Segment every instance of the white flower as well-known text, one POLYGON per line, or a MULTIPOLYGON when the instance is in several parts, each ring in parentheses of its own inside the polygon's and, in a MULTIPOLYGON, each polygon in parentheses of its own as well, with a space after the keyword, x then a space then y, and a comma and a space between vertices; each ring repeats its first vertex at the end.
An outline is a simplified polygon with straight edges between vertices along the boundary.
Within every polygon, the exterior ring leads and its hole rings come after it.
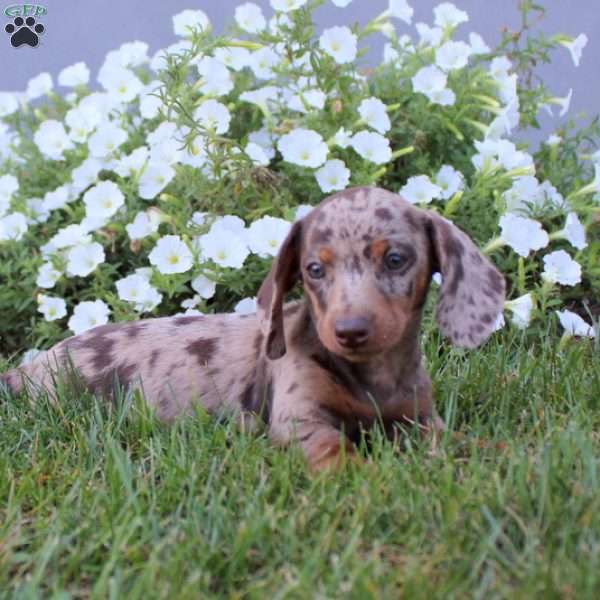
POLYGON ((306 4, 307 0, 270 0, 270 4, 274 10, 286 13, 291 11, 296 10, 306 4))
POLYGON ((163 103, 158 93, 158 92, 162 85, 160 81, 154 80, 148 84, 140 94, 139 108, 141 116, 146 119, 152 119, 158 116, 163 103))
POLYGON ((581 281, 581 266, 569 256, 569 254, 563 250, 558 250, 544 256, 543 260, 544 264, 544 269, 541 276, 546 281, 553 283, 558 283, 562 285, 573 286, 577 284, 581 281))
POLYGON ((294 221, 297 221, 303 218, 307 215, 313 210, 313 206, 309 205, 297 205, 294 217, 294 221))
POLYGON ((246 67, 250 66, 251 58, 251 52, 245 48, 231 47, 222 47, 220 48, 216 48, 213 53, 215 58, 225 66, 234 70, 235 71, 240 71, 246 67))
POLYGON ((61 70, 58 76, 58 84, 64 87, 73 87, 85 85, 89 82, 90 72, 88 68, 84 62, 78 62, 61 70))
POLYGON ((505 79, 509 75, 508 71, 511 69, 512 65, 511 61, 505 56, 496 57, 492 60, 489 68, 490 74, 494 80, 498 80, 505 79))
POLYGON ((150 200, 160 193, 170 182, 175 177, 175 171, 170 165, 158 162, 150 161, 146 166, 139 179, 139 194, 141 198, 150 200))
POLYGON ((442 190, 440 195, 442 199, 448 200, 458 191, 464 189, 464 176, 450 165, 443 165, 438 172, 435 178, 435 184, 439 186, 442 190))
POLYGON ((144 89, 144 85, 138 77, 130 69, 119 66, 115 66, 106 70, 98 76, 98 80, 108 93, 114 98, 123 103, 127 103, 132 101, 138 97, 144 89))
POLYGON ((76 245, 70 248, 67 254, 67 265, 66 270, 68 277, 76 276, 85 277, 94 271, 97 267, 105 261, 105 254, 102 245, 96 242, 93 242, 88 244, 76 245))
POLYGON ((399 194, 405 198, 409 202, 413 204, 429 204, 432 200, 441 196, 442 192, 442 188, 432 182, 428 176, 424 175, 410 177, 405 185, 399 190, 399 194))
POLYGON ((0 92, 0 118, 7 116, 17 111, 19 107, 19 103, 17 97, 15 93, 7 92, 0 92))
POLYGON ((233 215, 224 215, 217 218, 213 221, 209 232, 215 232, 219 231, 232 232, 242 240, 246 242, 247 236, 247 232, 244 221, 240 217, 233 215))
POLYGON ((89 157, 80 164, 77 168, 73 169, 71 175, 74 193, 79 193, 97 181, 98 174, 102 170, 103 166, 102 162, 92 157, 89 157))
POLYGON ((224 267, 241 268, 249 253, 249 251, 244 239, 232 232, 228 232, 222 228, 216 227, 212 227, 208 233, 197 238, 197 243, 201 253, 201 258, 213 260, 218 265, 224 267))
POLYGON ((201 31, 207 31, 211 27, 210 22, 206 14, 201 10, 194 10, 186 9, 177 14, 172 17, 173 27, 175 35, 183 37, 187 37, 191 36, 192 32, 197 29, 201 31))
POLYGON ((50 211, 46 210, 43 200, 39 198, 30 198, 26 200, 26 204, 28 219, 28 225, 36 223, 45 223, 48 219, 50 215, 50 211))
POLYGON ((86 215, 92 217, 109 217, 115 214, 125 203, 125 198, 117 184, 111 181, 102 181, 87 191, 83 197, 83 201, 86 207, 86 215))
POLYGON ((557 237, 562 237, 568 240, 570 244, 579 250, 582 250, 587 247, 585 230, 576 213, 571 212, 567 214, 565 226, 561 231, 554 235, 557 237))
POLYGON ((567 310, 562 311, 555 311, 559 319, 561 324, 565 331, 565 335, 570 336, 577 336, 595 338, 596 334, 594 328, 587 323, 577 314, 567 310))
POLYGON ((66 307, 66 303, 64 299, 57 297, 51 297, 41 293, 37 295, 38 307, 38 311, 42 313, 46 321, 54 321, 62 318, 67 315, 66 307))
POLYGON ((150 287, 149 278, 139 273, 136 273, 116 281, 115 284, 117 289, 118 297, 122 300, 129 302, 143 302, 144 297, 146 296, 150 287))
POLYGON ((44 210, 49 211, 64 208, 68 203, 74 199, 70 184, 65 184, 52 191, 47 192, 44 196, 43 201, 43 206, 44 210))
POLYGON ((225 105, 213 99, 205 100, 194 112, 194 117, 205 128, 212 130, 217 134, 223 134, 228 131, 231 118, 230 112, 225 105))
POLYGON ((472 31, 469 35, 469 41, 471 48, 471 53, 474 55, 482 54, 486 54, 491 51, 489 46, 488 46, 480 35, 472 31))
POLYGON ((193 257, 191 251, 178 235, 168 235, 159 239, 149 256, 150 263, 156 267, 160 273, 165 274, 182 273, 187 271, 192 267, 193 261, 193 257))
POLYGON ((127 139, 127 132, 113 122, 103 122, 89 138, 88 144, 91 156, 98 158, 105 158, 119 148, 127 139))
POLYGON ((94 327, 108 323, 108 318, 110 311, 109 307, 101 300, 84 301, 75 306, 73 314, 68 321, 68 327, 76 335, 84 332, 94 327))
POLYGON ((91 236, 88 235, 88 231, 79 224, 72 224, 59 230, 50 240, 48 244, 52 251, 73 246, 77 244, 86 244, 91 242, 91 236))
POLYGON ((499 313, 494 323, 492 331, 494 331, 493 332, 501 330, 506 324, 503 313, 499 313))
POLYGON ((547 138, 546 143, 551 146, 555 146, 561 143, 563 138, 556 134, 552 134, 547 138))
POLYGON ((524 329, 529 325, 534 304, 532 295, 529 293, 510 301, 505 301, 505 308, 512 312, 512 321, 519 329, 524 329))
POLYGON ((251 314, 257 312, 257 301, 255 297, 251 298, 245 298, 239 301, 234 307, 234 311, 239 314, 251 314))
POLYGON ((191 287, 201 298, 208 299, 212 298, 214 296, 216 288, 216 282, 213 280, 208 278, 202 274, 198 274, 191 282, 191 287))
POLYGON ((255 165, 261 166, 265 166, 269 164, 270 160, 269 155, 265 151, 263 147, 255 143, 250 142, 246 146, 244 150, 245 152, 255 165))
POLYGON ((40 152, 49 158, 55 160, 61 160, 64 158, 63 154, 65 150, 69 150, 74 147, 62 123, 55 120, 47 120, 41 123, 34 135, 34 141, 40 152))
POLYGON ((543 200, 543 195, 538 180, 533 176, 524 176, 514 179, 511 188, 502 193, 502 199, 505 201, 506 211, 516 213, 522 212, 527 213, 531 208, 542 204, 543 200))
POLYGON ((358 111, 362 119, 366 124, 382 134, 386 133, 390 129, 391 125, 390 120, 387 113, 386 106, 382 101, 374 97, 370 97, 362 101, 358 108, 358 111))
POLYGON ((33 362, 39 355, 44 352, 36 348, 31 349, 26 351, 23 355, 20 362, 19 366, 24 366, 33 362))
POLYGON ((394 17, 400 19, 406 23, 410 25, 412 21, 412 17, 415 10, 408 4, 407 0, 389 0, 389 13, 394 17))
POLYGON ((93 110, 85 110, 79 107, 76 107, 69 110, 65 116, 65 122, 69 128, 69 136, 72 141, 79 143, 84 143, 87 139, 89 135, 95 128, 101 120, 101 115, 99 111, 93 110))
POLYGON ((566 115, 570 107, 570 104, 572 99, 573 89, 571 88, 568 93, 564 98, 555 98, 555 103, 561 106, 561 109, 559 113, 559 117, 566 115))
POLYGON ((52 77, 49 73, 45 72, 29 80, 25 94, 28 100, 33 100, 45 95, 52 91, 53 85, 52 77))
POLYGON ((582 33, 573 40, 560 42, 569 50, 575 67, 578 67, 579 65, 583 50, 587 44, 588 40, 586 34, 582 33))
POLYGON ((430 98, 432 93, 441 91, 446 88, 447 76, 437 67, 433 65, 421 68, 411 79, 414 92, 423 94, 430 98))
POLYGON ((315 176, 320 187, 323 192, 329 192, 337 190, 342 190, 346 188, 349 182, 350 176, 350 171, 342 160, 334 159, 326 162, 324 166, 319 169, 315 172, 315 176))
POLYGON ((357 38, 348 27, 342 26, 337 26, 324 30, 319 39, 319 44, 321 48, 335 60, 337 64, 342 64, 350 62, 356 58, 357 50, 357 38))
POLYGON ((149 150, 147 146, 142 146, 132 151, 130 154, 121 156, 120 158, 114 166, 114 171, 122 177, 133 177, 142 170, 145 165, 149 155, 149 150))
POLYGON ((27 231, 28 228, 26 216, 20 212, 14 212, 0 218, 0 241, 12 240, 13 241, 19 241, 27 231))
POLYGON ((351 145, 352 141, 352 132, 346 130, 345 128, 341 127, 336 133, 333 138, 334 144, 342 148, 346 148, 351 145))
POLYGON ((443 37, 443 30, 438 27, 431 27, 424 23, 417 23, 416 26, 417 31, 419 34, 419 44, 427 46, 435 47, 439 45, 443 37))
POLYGON ((17 178, 13 175, 8 174, 6 175, 0 176, 0 217, 4 215, 9 209, 11 199, 14 194, 19 188, 19 184, 17 178))
POLYGON ((149 209, 149 211, 137 213, 134 221, 126 226, 127 233, 132 240, 142 239, 147 236, 157 232, 161 221, 160 213, 156 210, 149 209))
POLYGON ((388 139, 378 133, 367 131, 360 131, 353 135, 351 139, 351 146, 361 157, 376 164, 385 164, 391 160, 392 154, 388 139))
POLYGON ((263 258, 269 256, 275 256, 288 233, 292 225, 287 221, 269 216, 265 216, 255 221, 250 225, 247 235, 248 244, 252 252, 263 258))
POLYGON ((435 55, 437 66, 446 71, 461 69, 467 65, 471 52, 471 47, 467 44, 461 41, 448 41, 438 48, 435 55))
POLYGON ((61 272, 55 269, 51 262, 45 263, 39 268, 36 280, 36 285, 41 288, 50 289, 54 286, 62 274, 61 272))
POLYGON ((442 28, 453 28, 462 23, 468 22, 469 18, 467 13, 459 9, 453 4, 449 2, 443 2, 434 8, 435 25, 442 28))
POLYGON ((250 2, 247 2, 236 7, 235 14, 235 19, 240 28, 249 33, 258 33, 262 31, 266 28, 266 21, 260 6, 250 2))
POLYGON ((328 148, 322 137, 316 132, 312 130, 302 128, 298 128, 282 136, 278 142, 278 148, 282 155, 285 161, 302 166, 315 168, 321 166, 327 159, 328 148))
POLYGON ((272 48, 266 46, 251 53, 249 59, 249 65, 258 79, 271 79, 275 74, 273 70, 280 62, 281 58, 272 48))
POLYGON ((541 224, 537 221, 518 216, 512 213, 507 213, 500 218, 499 224, 501 228, 501 239, 513 249, 518 254, 523 257, 527 257, 532 250, 538 250, 548 245, 549 241, 549 236, 542 228, 541 224))
POLYGON ((200 78, 199 92, 206 95, 222 96, 227 94, 233 89, 234 85, 229 69, 215 58, 209 56, 205 56, 194 62, 198 71, 200 78))

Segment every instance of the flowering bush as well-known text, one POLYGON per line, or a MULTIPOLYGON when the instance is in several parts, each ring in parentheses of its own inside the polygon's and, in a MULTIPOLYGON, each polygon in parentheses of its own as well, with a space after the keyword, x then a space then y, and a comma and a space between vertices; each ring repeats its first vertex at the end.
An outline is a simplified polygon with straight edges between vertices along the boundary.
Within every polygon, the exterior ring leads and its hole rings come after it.
MULTIPOLYGON (((253 295, 293 221, 331 192, 355 185, 378 184, 455 221, 491 254, 510 281, 506 315, 518 328, 556 318, 569 334, 594 336, 589 315, 600 292, 598 204, 600 153, 592 154, 587 141, 599 132, 595 122, 580 131, 571 123, 552 135, 533 156, 511 138, 522 128, 536 126, 538 113, 558 104, 565 115, 572 97, 555 98, 535 76, 534 66, 561 45, 567 47, 577 67, 587 38, 528 36, 529 2, 522 3, 523 27, 507 34, 493 51, 476 32, 463 35, 469 15, 446 1, 435 7, 433 23, 412 25, 413 10, 405 0, 390 0, 389 9, 362 27, 335 26, 316 34, 310 17, 319 0, 270 0, 275 13, 269 19, 251 2, 236 7, 234 28, 228 36, 215 36, 202 10, 186 10, 172 18, 178 42, 149 58, 147 45, 137 40, 109 53, 96 78, 103 91, 91 91, 87 66, 80 62, 64 69, 57 78, 66 95, 56 94, 51 76, 45 72, 31 80, 24 94, 0 92, 0 297, 2 349, 8 355, 113 320, 196 311, 254 310, 253 295), (381 65, 368 69, 361 67, 361 56, 370 36, 387 36, 381 65)), ((340 8, 351 0, 332 0, 340 8)))

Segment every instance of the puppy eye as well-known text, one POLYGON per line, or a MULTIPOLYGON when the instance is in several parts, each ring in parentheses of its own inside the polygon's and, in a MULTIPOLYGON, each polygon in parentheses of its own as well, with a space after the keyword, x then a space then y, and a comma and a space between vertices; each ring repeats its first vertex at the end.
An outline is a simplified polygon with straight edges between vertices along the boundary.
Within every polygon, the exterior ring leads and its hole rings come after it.
POLYGON ((386 254, 384 261, 387 268, 391 270, 395 270, 399 269, 404 265, 405 261, 405 257, 397 252, 390 252, 386 254))
POLYGON ((314 279, 319 279, 324 277, 325 273, 324 269, 322 265, 316 262, 308 263, 307 270, 310 277, 314 279))

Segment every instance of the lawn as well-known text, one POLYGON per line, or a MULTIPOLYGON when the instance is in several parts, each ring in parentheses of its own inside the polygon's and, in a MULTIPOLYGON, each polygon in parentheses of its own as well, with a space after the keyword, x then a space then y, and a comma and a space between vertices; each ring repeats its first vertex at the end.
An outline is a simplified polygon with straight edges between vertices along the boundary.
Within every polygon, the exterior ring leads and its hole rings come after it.
POLYGON ((475 352, 452 350, 431 337, 425 345, 428 367, 434 379, 440 411, 450 427, 434 452, 410 430, 401 450, 374 432, 366 462, 338 472, 309 477, 299 451, 273 449, 264 435, 249 435, 201 414, 171 426, 159 423, 141 404, 124 399, 111 407, 66 392, 56 408, 46 402, 2 396, 0 402, 0 596, 4 598, 178 598, 600 598, 600 353, 594 343, 571 341, 559 350, 556 334, 537 340, 506 332, 475 352))

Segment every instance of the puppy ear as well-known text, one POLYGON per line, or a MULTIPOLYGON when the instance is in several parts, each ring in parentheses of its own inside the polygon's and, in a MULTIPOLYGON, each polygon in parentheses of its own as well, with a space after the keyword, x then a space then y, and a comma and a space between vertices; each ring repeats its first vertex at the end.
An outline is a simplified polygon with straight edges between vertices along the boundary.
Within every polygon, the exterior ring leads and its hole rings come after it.
POLYGON ((266 352, 269 359, 276 359, 282 357, 286 351, 283 321, 283 300, 285 293, 292 289, 299 276, 300 271, 299 264, 300 244, 302 225, 302 221, 297 221, 293 225, 285 240, 281 246, 277 256, 273 262, 269 273, 258 291, 257 298, 258 312, 262 330, 266 335, 266 352))
POLYGON ((505 281, 503 276, 479 250, 468 236, 457 227, 434 213, 427 213, 427 227, 431 242, 434 270, 440 271, 442 279, 437 308, 436 319, 441 330, 455 345, 472 348, 477 346, 487 339, 492 332, 497 316, 503 309, 505 290, 505 281))

